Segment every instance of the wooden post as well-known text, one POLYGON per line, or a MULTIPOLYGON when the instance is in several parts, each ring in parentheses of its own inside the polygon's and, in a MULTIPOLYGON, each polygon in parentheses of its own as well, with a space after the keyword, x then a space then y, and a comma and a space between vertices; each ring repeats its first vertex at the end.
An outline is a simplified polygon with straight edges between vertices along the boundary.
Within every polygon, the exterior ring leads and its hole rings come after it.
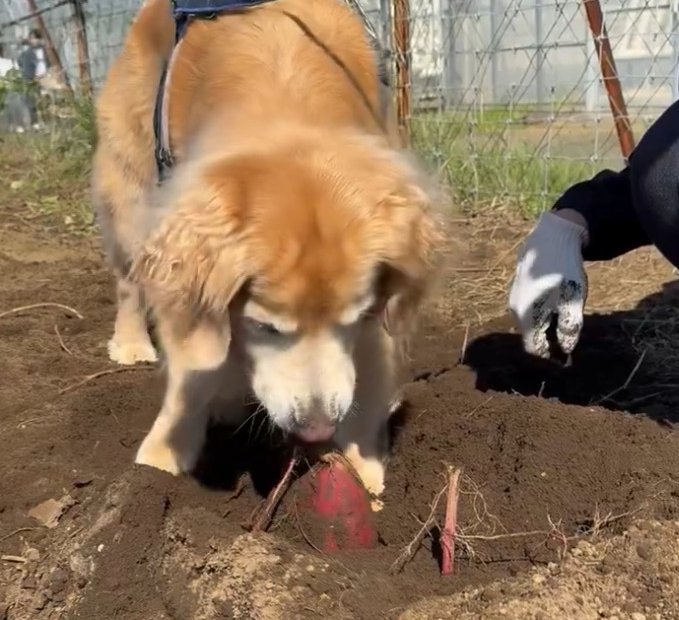
POLYGON ((599 0, 584 0, 584 4, 588 22, 593 38, 602 76, 607 93, 610 107, 615 125, 622 154, 626 162, 635 145, 634 139, 625 102, 617 72, 611 47, 604 22, 599 0))
POLYGON ((392 15, 396 81, 396 104, 397 118, 402 137, 407 145, 410 135, 411 103, 411 78, 410 55, 410 9, 409 0, 394 0, 392 15))
POLYGON ((34 14, 34 19, 37 29, 41 32, 45 45, 47 57, 51 65, 57 69, 58 78, 69 92, 72 93, 72 89, 60 58, 55 48, 54 43, 42 17, 42 15, 37 6, 35 0, 26 0, 27 5, 30 13, 34 14))
POLYGON ((90 61, 86 25, 86 20, 83 5, 83 0, 72 0, 78 58, 80 91, 82 96, 92 96, 92 83, 90 67, 90 61))

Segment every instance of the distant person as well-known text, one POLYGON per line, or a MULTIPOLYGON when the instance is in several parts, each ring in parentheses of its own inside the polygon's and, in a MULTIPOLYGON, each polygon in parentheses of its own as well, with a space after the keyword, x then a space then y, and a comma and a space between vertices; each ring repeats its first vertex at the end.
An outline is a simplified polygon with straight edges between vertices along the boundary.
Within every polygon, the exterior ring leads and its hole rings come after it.
POLYGON ((35 52, 28 39, 26 38, 20 42, 20 51, 17 59, 17 63, 23 80, 28 83, 33 83, 36 78, 36 74, 37 60, 35 52))
POLYGON ((27 83, 27 88, 23 98, 25 104, 29 112, 30 119, 30 123, 35 129, 39 129, 39 122, 37 109, 36 92, 39 88, 39 80, 46 75, 48 66, 47 63, 45 49, 42 40, 42 36, 39 30, 35 29, 30 32, 28 39, 22 39, 21 46, 21 50, 17 61, 23 80, 27 83))
POLYGON ((584 261, 610 260, 642 246, 654 245, 674 267, 679 267, 679 102, 675 102, 650 126, 629 158, 629 164, 619 172, 604 170, 591 179, 572 185, 556 202, 552 210, 543 214, 524 242, 509 295, 509 306, 519 325, 526 351, 542 357, 549 357, 550 351, 547 332, 553 317, 557 318, 557 341, 564 353, 570 354, 576 346, 581 332, 588 289, 584 261))
POLYGON ((47 75, 49 68, 49 64, 45 47, 41 31, 38 29, 33 29, 29 34, 28 41, 30 46, 33 50, 35 57, 35 72, 34 79, 39 80, 47 75))

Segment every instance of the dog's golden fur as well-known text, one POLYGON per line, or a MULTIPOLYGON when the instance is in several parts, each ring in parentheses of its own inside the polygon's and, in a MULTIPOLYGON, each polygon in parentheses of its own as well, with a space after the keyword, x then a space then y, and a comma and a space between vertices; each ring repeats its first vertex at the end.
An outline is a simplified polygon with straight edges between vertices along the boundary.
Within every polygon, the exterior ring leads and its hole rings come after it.
POLYGON ((112 68, 98 101, 99 143, 94 160, 94 196, 109 257, 118 280, 118 313, 109 351, 113 360, 126 364, 156 359, 146 328, 145 301, 152 305, 168 367, 168 388, 161 413, 139 451, 137 461, 176 473, 192 469, 203 441, 209 401, 216 396, 240 399, 244 383, 266 405, 275 423, 292 432, 297 428, 311 436, 337 423, 335 440, 354 463, 369 489, 378 495, 383 486, 381 433, 395 392, 393 336, 405 336, 434 272, 442 233, 430 210, 432 198, 415 168, 401 151, 392 116, 383 112, 376 58, 359 19, 339 0, 278 0, 255 9, 192 24, 176 52, 169 77, 169 126, 177 167, 165 187, 157 188, 152 117, 161 71, 173 48, 174 26, 168 0, 148 0, 133 23, 122 52, 112 68))

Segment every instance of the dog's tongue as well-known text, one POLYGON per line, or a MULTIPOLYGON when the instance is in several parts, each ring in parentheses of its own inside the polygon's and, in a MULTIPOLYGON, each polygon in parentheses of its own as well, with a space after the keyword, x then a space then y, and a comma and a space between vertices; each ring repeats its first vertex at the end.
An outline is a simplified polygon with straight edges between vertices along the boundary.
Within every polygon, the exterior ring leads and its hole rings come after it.
POLYGON ((300 428, 295 431, 295 435, 302 441, 306 443, 317 443, 329 441, 334 435, 336 428, 333 424, 321 422, 315 422, 300 428))

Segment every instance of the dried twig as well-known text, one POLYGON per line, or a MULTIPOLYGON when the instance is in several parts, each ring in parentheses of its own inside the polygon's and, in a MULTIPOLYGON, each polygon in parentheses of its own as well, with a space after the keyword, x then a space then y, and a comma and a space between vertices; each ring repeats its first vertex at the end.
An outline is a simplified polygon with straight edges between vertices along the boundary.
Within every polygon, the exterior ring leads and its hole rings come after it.
POLYGON ((648 350, 644 350, 641 354, 638 360, 632 370, 623 384, 609 393, 599 399, 592 404, 596 405, 600 404, 610 399, 611 397, 628 388, 632 380, 638 371, 646 355, 647 351, 648 350))
POLYGON ((29 560, 21 556, 9 555, 3 555, 1 556, 0 557, 0 561, 15 563, 25 563, 29 560))
POLYGON ((254 522, 251 528, 251 532, 265 531, 269 527, 273 514, 281 499, 289 487, 292 480, 292 474, 295 467, 299 461, 299 457, 296 450, 294 450, 283 476, 277 485, 269 495, 259 515, 254 522))
POLYGON ((38 303, 11 309, 7 311, 0 313, 0 319, 10 315, 34 309, 48 307, 61 309, 71 314, 79 319, 84 319, 83 315, 75 309, 62 304, 49 302, 42 303, 38 303))
POLYGON ((63 395, 74 391, 92 381, 104 376, 118 373, 145 370, 154 370, 156 366, 146 365, 138 365, 136 366, 122 367, 101 371, 87 376, 80 381, 64 388, 59 391, 59 394, 63 395))
POLYGON ((469 323, 467 323, 466 326, 464 338, 460 352, 458 363, 460 364, 464 364, 468 342, 470 327, 469 323))
MULTIPOLYGON (((236 486, 234 490, 225 501, 227 504, 236 499, 240 496, 247 487, 245 476, 241 476, 238 480, 236 486)), ((231 511, 231 509, 228 509, 223 513, 222 518, 225 518, 231 511)))
POLYGON ((35 527, 23 527, 17 529, 6 535, 1 538, 0 537, 0 542, 3 542, 16 535, 17 534, 27 531, 33 531, 37 529, 39 529, 35 527))
POLYGON ((474 409, 464 416, 466 418, 470 418, 472 417, 480 410, 491 401, 493 400, 494 396, 490 396, 480 404, 474 408, 474 409))
POLYGON ((441 559, 441 574, 445 576, 453 573, 454 563, 455 542, 457 526, 457 515, 459 491, 459 480, 461 473, 461 469, 448 466, 447 498, 444 525, 441 535, 440 542, 442 554, 441 559))
POLYGON ((314 543, 310 538, 302 526, 299 514, 299 509, 297 504, 295 501, 294 506, 296 521, 298 529, 303 538, 307 543, 311 547, 318 552, 323 555, 325 555, 325 552, 317 546, 314 543))
POLYGON ((635 509, 617 514, 610 512, 603 516, 601 514, 597 504, 592 520, 592 524, 590 528, 588 528, 585 534, 592 538, 596 538, 600 534, 602 529, 613 523, 618 521, 626 517, 632 516, 640 512, 645 506, 642 504, 635 509))
POLYGON ((63 339, 60 332, 57 324, 54 325, 54 330, 59 342, 59 344, 63 351, 72 356, 73 355, 72 351, 68 348, 63 339))
POLYGON ((435 514, 441 498, 448 488, 447 483, 436 495, 433 500, 431 506, 431 510, 428 516, 423 523, 420 529, 415 536, 391 565, 390 571, 394 573, 400 572, 407 563, 415 554, 427 534, 436 522, 435 514))

